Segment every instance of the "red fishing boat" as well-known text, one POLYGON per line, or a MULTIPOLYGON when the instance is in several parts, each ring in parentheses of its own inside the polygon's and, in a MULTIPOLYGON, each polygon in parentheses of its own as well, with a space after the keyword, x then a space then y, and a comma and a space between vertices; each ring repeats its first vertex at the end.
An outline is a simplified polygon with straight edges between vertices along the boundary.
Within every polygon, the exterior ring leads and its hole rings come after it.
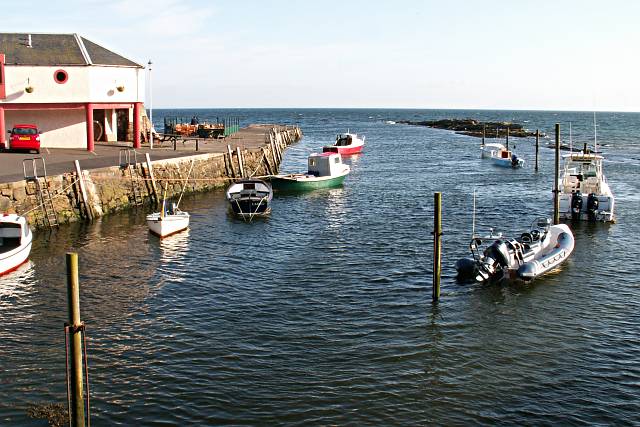
POLYGON ((348 133, 339 134, 334 145, 326 146, 323 147, 323 152, 331 152, 338 153, 342 155, 350 155, 360 153, 363 149, 365 137, 363 135, 360 139, 357 134, 348 133))

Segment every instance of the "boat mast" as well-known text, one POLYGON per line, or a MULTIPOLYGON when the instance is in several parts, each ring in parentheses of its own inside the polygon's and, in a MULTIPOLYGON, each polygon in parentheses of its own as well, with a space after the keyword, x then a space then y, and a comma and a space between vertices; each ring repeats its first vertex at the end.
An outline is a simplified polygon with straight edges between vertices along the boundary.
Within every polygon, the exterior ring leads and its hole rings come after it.
POLYGON ((473 203, 472 222, 472 239, 476 238, 475 237, 475 224, 476 204, 476 190, 474 187, 473 194, 473 203))
POLYGON ((570 121, 569 123, 569 135, 570 155, 572 152, 572 125, 570 121))
POLYGON ((594 151, 596 154, 598 150, 597 147, 597 132, 596 117, 596 113, 594 110, 593 115, 594 121, 593 119, 594 125, 594 151))

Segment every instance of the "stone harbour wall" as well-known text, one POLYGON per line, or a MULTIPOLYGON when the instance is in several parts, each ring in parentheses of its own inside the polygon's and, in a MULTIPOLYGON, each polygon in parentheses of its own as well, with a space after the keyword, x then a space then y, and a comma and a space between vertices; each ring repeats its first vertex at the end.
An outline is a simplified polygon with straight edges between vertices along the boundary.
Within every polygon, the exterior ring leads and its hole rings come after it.
POLYGON ((0 212, 14 212, 26 216, 33 228, 48 227, 46 211, 41 206, 49 200, 46 196, 47 189, 51 195, 52 205, 59 223, 67 223, 88 218, 87 205, 92 218, 124 210, 140 204, 153 204, 161 201, 165 190, 168 197, 177 196, 184 189, 185 194, 194 193, 226 188, 232 180, 240 177, 240 160, 243 165, 245 177, 252 176, 258 177, 277 173, 284 148, 301 137, 301 133, 297 127, 294 134, 282 135, 277 131, 272 143, 253 150, 241 150, 240 159, 235 151, 230 157, 227 153, 211 153, 151 161, 151 172, 145 160, 130 166, 120 167, 116 166, 82 171, 87 198, 87 204, 82 203, 81 188, 75 172, 48 177, 45 184, 41 177, 40 181, 45 197, 41 198, 34 181, 20 181, 0 184, 0 212), (187 173, 193 168, 187 180, 187 173))

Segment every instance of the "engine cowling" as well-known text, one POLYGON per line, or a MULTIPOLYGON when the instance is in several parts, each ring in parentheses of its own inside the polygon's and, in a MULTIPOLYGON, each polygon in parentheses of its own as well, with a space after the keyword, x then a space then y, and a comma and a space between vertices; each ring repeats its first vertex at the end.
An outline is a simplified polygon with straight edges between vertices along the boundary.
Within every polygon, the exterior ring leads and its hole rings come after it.
POLYGON ((588 216, 590 221, 594 221, 596 220, 597 212, 599 208, 599 200, 596 194, 592 193, 588 195, 587 202, 587 210, 588 216))
POLYGON ((582 211, 583 203, 583 197, 581 192, 580 191, 576 191, 576 192, 572 194, 571 201, 571 215, 573 220, 577 220, 580 219, 580 212, 582 211))

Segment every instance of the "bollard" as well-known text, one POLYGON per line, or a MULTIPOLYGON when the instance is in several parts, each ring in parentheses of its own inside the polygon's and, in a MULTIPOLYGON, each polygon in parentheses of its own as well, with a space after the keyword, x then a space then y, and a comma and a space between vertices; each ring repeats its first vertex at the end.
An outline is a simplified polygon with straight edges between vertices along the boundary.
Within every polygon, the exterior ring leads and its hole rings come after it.
POLYGON ((78 258, 77 253, 67 253, 66 258, 67 278, 68 300, 69 320, 70 352, 71 365, 70 380, 68 386, 68 391, 70 391, 70 409, 69 413, 72 424, 71 425, 75 427, 84 427, 85 423, 85 418, 83 394, 83 371, 82 348, 82 334, 84 326, 80 319, 79 283, 78 274, 78 258))
POLYGON ((440 295, 441 262, 441 238, 442 234, 441 221, 441 215, 442 211, 441 202, 441 192, 436 192, 434 195, 434 229, 433 233, 434 237, 433 266, 433 277, 432 300, 434 302, 438 302, 440 295))
POLYGON ((555 172, 554 187, 553 192, 554 210, 553 217, 554 225, 560 224, 559 201, 559 177, 560 143, 560 124, 556 122, 555 127, 555 163, 554 168, 555 172))
POLYGON ((539 130, 536 130, 536 136, 535 155, 535 170, 537 173, 538 169, 538 164, 539 146, 539 130))

